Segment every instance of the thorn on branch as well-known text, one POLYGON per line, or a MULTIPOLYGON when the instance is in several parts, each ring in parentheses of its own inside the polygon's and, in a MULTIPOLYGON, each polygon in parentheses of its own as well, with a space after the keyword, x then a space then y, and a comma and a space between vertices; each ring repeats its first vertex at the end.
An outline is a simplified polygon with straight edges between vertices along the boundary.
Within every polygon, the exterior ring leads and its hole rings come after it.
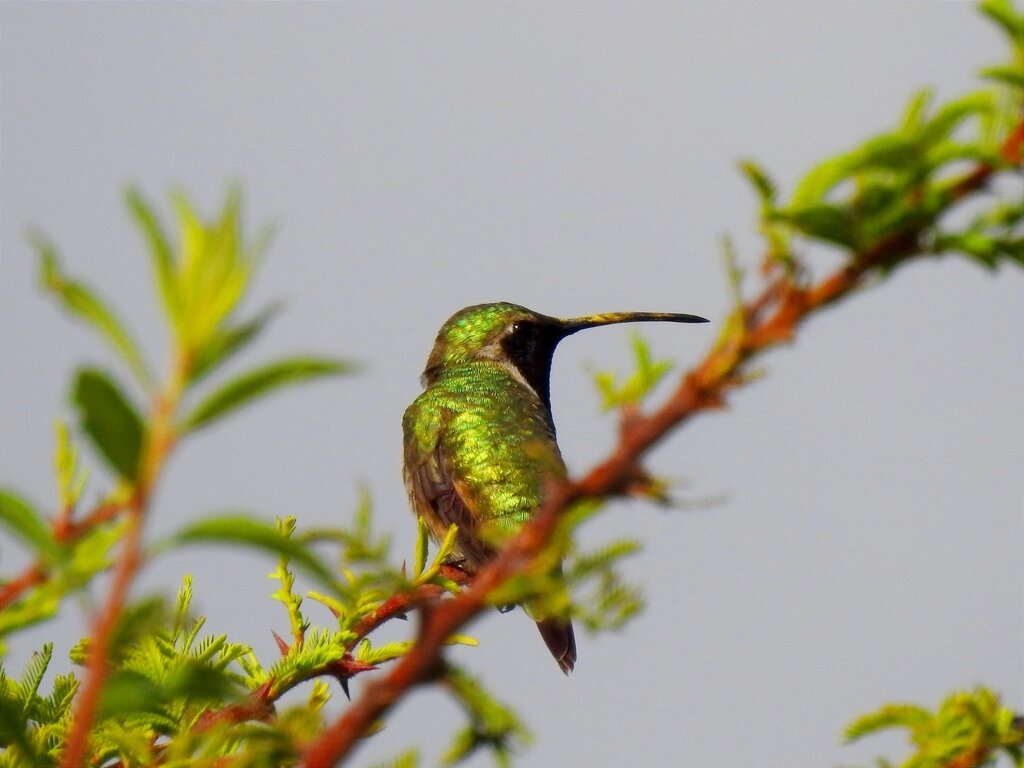
POLYGON ((290 647, 286 641, 273 630, 270 631, 282 656, 287 656, 290 651, 290 647))
POLYGON ((349 685, 349 680, 357 674, 378 669, 377 665, 369 664, 365 662, 355 659, 351 654, 346 652, 342 658, 337 661, 332 663, 324 672, 337 679, 347 699, 351 700, 349 685))

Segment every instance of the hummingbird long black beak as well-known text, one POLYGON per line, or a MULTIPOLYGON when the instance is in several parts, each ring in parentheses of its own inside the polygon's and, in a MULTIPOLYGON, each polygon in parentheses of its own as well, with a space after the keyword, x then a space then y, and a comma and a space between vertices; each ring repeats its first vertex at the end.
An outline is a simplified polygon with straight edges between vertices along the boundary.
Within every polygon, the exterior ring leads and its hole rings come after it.
POLYGON ((613 324, 636 322, 704 323, 709 322, 706 318, 690 314, 651 312, 616 312, 590 315, 562 320, 560 322, 564 335, 567 336, 588 328, 613 324))

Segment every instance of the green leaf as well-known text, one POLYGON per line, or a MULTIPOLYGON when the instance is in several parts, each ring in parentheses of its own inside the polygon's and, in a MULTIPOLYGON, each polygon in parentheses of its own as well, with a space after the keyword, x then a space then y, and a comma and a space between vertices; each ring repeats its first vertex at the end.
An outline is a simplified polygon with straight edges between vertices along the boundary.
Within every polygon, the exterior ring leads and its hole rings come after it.
MULTIPOLYGON (((429 568, 420 568, 415 573, 415 583, 425 583, 429 582, 440 583, 441 579, 438 578, 442 565, 450 559, 455 546, 458 533, 458 525, 453 523, 449 527, 444 539, 440 543, 429 568)), ((427 527, 421 518, 418 519, 419 535, 423 547, 421 552, 418 544, 416 556, 418 566, 422 555, 424 565, 427 554, 426 541, 427 527)))
POLYGON ((847 211, 839 206, 821 204, 773 212, 773 218, 789 223, 809 237, 834 243, 853 250, 858 248, 859 244, 856 219, 847 211))
POLYGON ((917 705, 907 704, 893 704, 887 705, 872 713, 862 716, 849 725, 844 732, 844 741, 851 742, 884 729, 902 727, 911 729, 922 726, 931 720, 931 713, 926 709, 917 705))
POLYGON ((218 330, 197 354, 190 375, 190 381, 194 384, 213 371, 254 340, 280 310, 280 304, 274 304, 262 311, 249 321, 218 330))
POLYGON ((509 766, 514 753, 531 742, 531 735, 513 711, 485 690, 479 681, 460 669, 448 664, 444 673, 445 682, 449 690, 464 710, 469 720, 468 726, 457 735, 452 745, 442 759, 442 765, 451 765, 464 760, 481 748, 490 750, 497 766, 509 766))
POLYGON ((937 235, 933 243, 933 249, 937 252, 959 251, 966 255, 986 268, 992 270, 996 269, 998 265, 998 248, 994 238, 981 232, 969 230, 961 233, 945 233, 937 235))
POLYGON ((23 673, 20 683, 22 693, 26 695, 26 700, 36 698, 39 687, 52 659, 53 643, 46 643, 40 651, 33 652, 32 656, 23 673))
POLYGON ((119 661, 146 636, 152 636, 165 624, 169 614, 163 598, 159 596, 153 596, 134 602, 123 609, 111 635, 107 651, 109 660, 119 661))
MULTIPOLYGON (((301 612, 302 598, 294 593, 294 575, 288 567, 288 558, 281 558, 277 568, 269 577, 278 579, 281 583, 281 587, 272 594, 272 598, 277 600, 284 604, 288 613, 291 630, 294 636, 301 637, 309 625, 301 612)), ((296 519, 293 515, 276 519, 276 528, 284 536, 291 537, 296 525, 296 519)))
POLYGON ((166 697, 163 690, 143 674, 130 670, 122 669, 114 672, 105 683, 100 698, 98 720, 137 713, 162 714, 166 697))
POLYGON ((919 139, 893 135, 881 135, 868 140, 850 155, 852 173, 868 170, 882 170, 903 171, 913 167, 919 162, 919 139))
POLYGON ((241 228, 241 196, 238 187, 232 187, 228 192, 219 220, 205 223, 187 197, 179 192, 172 197, 181 232, 181 260, 175 277, 180 310, 179 343, 194 354, 208 344, 227 321, 246 292, 263 243, 257 243, 255 248, 245 248, 241 228))
POLYGON ((1009 0, 984 0, 979 5, 979 10, 995 22, 1010 38, 1012 43, 1018 48, 1024 47, 1024 15, 1018 14, 1009 0))
POLYGON ((20 755, 24 765, 33 765, 46 764, 40 757, 33 742, 26 732, 36 698, 38 683, 52 655, 52 644, 46 644, 41 651, 34 652, 21 681, 15 681, 8 678, 0 664, 0 747, 13 755, 20 755), (38 670, 41 665, 42 669, 33 683, 33 670, 38 670))
POLYGON ((25 500, 8 490, 0 489, 0 525, 29 545, 36 553, 48 562, 53 563, 61 558, 62 550, 53 537, 49 526, 40 514, 25 500))
POLYGON ((1024 71, 1019 67, 1007 65, 997 65, 982 69, 979 74, 984 78, 1005 84, 1017 88, 1024 88, 1024 71))
POLYGON ((763 204, 772 205, 776 195, 776 186, 765 170, 751 160, 744 160, 739 163, 740 169, 757 192, 763 204))
POLYGON ((673 367, 673 362, 666 360, 655 360, 648 345, 639 333, 631 332, 630 338, 635 365, 634 371, 623 384, 619 386, 616 374, 606 371, 598 371, 593 374, 594 381, 602 397, 601 409, 605 411, 641 403, 663 379, 673 367))
POLYGON ((933 98, 933 89, 925 87, 915 92, 906 108, 900 128, 901 132, 913 135, 919 131, 928 108, 933 98))
POLYGON ((905 171, 919 164, 919 139, 899 135, 883 134, 869 139, 860 146, 822 162, 804 176, 795 189, 790 202, 790 210, 818 207, 823 204, 827 194, 842 182, 859 173, 870 170, 905 171))
POLYGON ((180 302, 176 285, 176 265, 170 243, 154 211, 147 203, 135 187, 128 189, 125 194, 129 208, 147 241, 153 262, 153 267, 156 278, 158 290, 168 316, 176 328, 180 317, 180 302))
POLYGON ((79 369, 75 383, 72 398, 79 411, 81 428, 89 437, 97 449, 122 478, 133 481, 137 478, 144 436, 144 425, 135 408, 105 371, 92 368, 79 369))
POLYGON ((9 765, 37 766, 52 764, 40 756, 26 733, 26 724, 23 718, 18 716, 15 712, 4 707, 0 707, 0 747, 4 748, 3 755, 10 755, 14 758, 20 757, 20 761, 7 763, 9 765))
POLYGON ((207 397, 184 422, 185 430, 194 430, 208 425, 228 414, 281 387, 326 376, 351 372, 356 369, 353 364, 344 361, 305 357, 296 357, 282 360, 248 372, 227 383, 207 397))
POLYGON ((70 509, 76 504, 85 486, 88 476, 88 471, 84 469, 80 471, 78 467, 78 452, 76 447, 71 441, 69 431, 65 423, 58 419, 55 426, 56 438, 56 445, 54 455, 54 465, 62 508, 70 509))
POLYGON ((208 517, 191 524, 153 547, 157 553, 183 545, 209 543, 228 544, 257 549, 285 558, 322 584, 335 591, 335 579, 331 569, 308 547, 281 532, 275 525, 246 514, 228 514, 208 517))
POLYGON ((398 658, 408 652, 412 645, 412 641, 404 641, 387 643, 377 648, 373 648, 369 638, 364 638, 359 644, 354 655, 357 660, 375 665, 398 658))
POLYGON ((940 141, 933 145, 926 154, 925 165, 929 170, 939 169, 948 164, 964 160, 981 163, 997 165, 1001 162, 997 153, 991 151, 984 147, 968 143, 960 143, 953 141, 940 141))
POLYGON ((976 115, 992 112, 996 106, 991 91, 979 91, 964 96, 949 102, 938 109, 933 117, 928 120, 921 130, 920 135, 921 140, 928 144, 946 139, 959 127, 964 120, 976 115))
POLYGON ((229 671, 216 668, 195 659, 187 659, 166 680, 167 691, 172 698, 193 701, 213 701, 218 702, 239 696, 241 692, 240 686, 229 671))
POLYGON ((414 553, 413 578, 418 579, 424 571, 428 554, 428 528, 425 521, 421 517, 417 517, 417 534, 414 553))
POLYGON ((794 191, 790 203, 791 207, 802 207, 820 203, 828 192, 841 181, 849 177, 853 173, 859 158, 854 156, 855 153, 845 153, 824 161, 805 174, 794 191))
POLYGON ((97 331, 125 361, 140 382, 147 387, 152 386, 153 378, 135 343, 115 314, 85 285, 68 278, 61 272, 55 249, 40 233, 34 233, 30 239, 39 257, 40 267, 40 279, 42 287, 58 298, 65 310, 97 331))

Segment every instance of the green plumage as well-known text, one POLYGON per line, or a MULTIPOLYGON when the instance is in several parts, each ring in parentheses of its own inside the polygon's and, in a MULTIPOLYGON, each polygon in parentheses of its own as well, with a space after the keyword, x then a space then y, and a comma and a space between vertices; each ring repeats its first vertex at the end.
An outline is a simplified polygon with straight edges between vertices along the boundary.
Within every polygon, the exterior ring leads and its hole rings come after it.
MULTIPOLYGON (((533 390, 510 376, 499 363, 488 361, 466 363, 444 370, 407 410, 403 422, 407 442, 406 453, 407 464, 447 462, 447 472, 469 492, 476 521, 493 521, 511 533, 527 520, 540 503, 545 472, 565 477, 566 470, 550 427, 546 408, 533 390)), ((465 552, 459 552, 474 565, 481 565, 465 552)))
MULTIPOLYGON (((556 443, 549 396, 549 373, 554 350, 560 340, 581 329, 613 323, 654 320, 703 323, 703 317, 660 313, 616 313, 563 320, 539 314, 510 303, 470 306, 453 315, 439 332, 422 377, 425 390, 406 411, 403 420, 404 442, 404 476, 412 508, 426 523, 435 541, 443 539, 452 523, 458 526, 455 551, 459 566, 471 574, 489 562, 503 538, 518 531, 540 505, 546 478, 566 476, 566 469, 556 443)), ((577 658, 571 623, 562 619, 534 616, 544 640, 564 672, 571 671, 577 658)))

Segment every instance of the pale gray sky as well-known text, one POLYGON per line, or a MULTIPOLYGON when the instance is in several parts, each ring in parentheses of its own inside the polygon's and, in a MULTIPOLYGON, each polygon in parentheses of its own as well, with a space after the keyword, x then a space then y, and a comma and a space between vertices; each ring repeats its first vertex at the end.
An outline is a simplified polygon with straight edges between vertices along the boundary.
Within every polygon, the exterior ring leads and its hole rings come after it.
MULTIPOLYGON (((279 222, 251 307, 283 297, 288 309, 247 360, 255 362, 297 347, 359 358, 369 366, 363 375, 280 396, 182 446, 161 491, 149 532, 167 532, 205 511, 242 508, 298 516, 303 526, 347 521, 364 480, 374 493, 380 526, 394 533, 396 560, 411 555, 413 526, 400 480, 400 422, 439 324, 461 305, 505 298, 559 316, 628 309, 695 312, 720 322, 729 305, 716 245, 722 233, 733 233, 744 259, 756 258, 752 198, 734 167, 739 157, 757 157, 786 187, 815 161, 893 123, 914 87, 930 84, 945 98, 974 87, 973 71, 1004 54, 1000 39, 965 3, 707 3, 680 4, 3 4, 0 8, 0 247, 0 404, 0 481, 50 506, 52 418, 64 405, 72 365, 111 359, 97 341, 69 323, 37 292, 25 227, 40 224, 60 246, 67 268, 101 286, 151 350, 164 348, 144 253, 121 202, 121 187, 133 181, 154 201, 179 184, 212 213, 230 180, 243 182, 250 222, 279 222)), ((523 614, 489 615, 472 628, 482 647, 454 653, 525 717, 537 737, 521 766, 706 765, 821 766, 857 763, 897 743, 883 738, 850 748, 837 744, 844 724, 889 699, 933 703, 955 687, 990 684, 1021 709, 1024 416, 1024 274, 1008 270, 995 276, 948 258, 914 267, 812 323, 794 347, 771 355, 767 378, 733 398, 730 411, 700 418, 653 454, 652 468, 686 481, 687 496, 728 498, 707 512, 667 512, 638 503, 617 504, 584 534, 593 543, 631 532, 647 544, 627 570, 645 585, 649 609, 621 634, 581 638, 577 673, 565 680, 523 614)), ((275 652, 270 630, 287 630, 262 558, 206 550, 171 557, 146 572, 145 586, 175 588, 182 572, 195 573, 198 608, 212 614, 210 629, 253 642, 268 662, 275 652)), ((584 365, 626 365, 627 332, 614 327, 566 341, 556 358, 552 398, 563 451, 572 470, 583 471, 612 444, 614 423, 598 416, 584 365)), ((430 766, 462 719, 438 694, 410 697, 352 764, 365 765, 419 743, 430 766)), ((716 325, 644 328, 656 351, 688 365, 713 342, 716 325)), ((62 658, 84 630, 78 607, 54 624, 13 641, 15 665, 48 636, 62 658)), ((3 572, 22 561, 0 540, 3 572)))

